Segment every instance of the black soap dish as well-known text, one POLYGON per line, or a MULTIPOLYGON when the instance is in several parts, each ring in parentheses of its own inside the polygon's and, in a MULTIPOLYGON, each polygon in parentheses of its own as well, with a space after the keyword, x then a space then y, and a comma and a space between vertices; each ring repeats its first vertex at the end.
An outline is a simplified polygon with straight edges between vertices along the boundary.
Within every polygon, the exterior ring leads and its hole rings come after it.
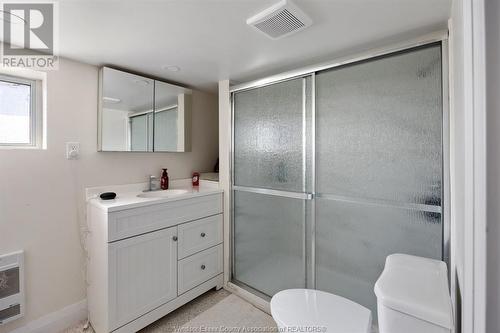
POLYGON ((100 197, 101 200, 112 200, 116 198, 116 193, 114 192, 103 192, 105 193, 101 193, 99 197, 100 197))

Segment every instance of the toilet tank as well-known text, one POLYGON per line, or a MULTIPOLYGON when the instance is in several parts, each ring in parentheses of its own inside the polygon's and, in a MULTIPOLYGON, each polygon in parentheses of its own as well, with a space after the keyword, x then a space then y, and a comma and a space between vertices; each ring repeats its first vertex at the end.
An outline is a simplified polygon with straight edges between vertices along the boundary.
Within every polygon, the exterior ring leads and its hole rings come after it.
POLYGON ((379 333, 448 333, 453 331, 452 305, 448 287, 447 268, 446 264, 442 261, 402 254, 394 254, 387 257, 384 269, 376 283, 374 290, 377 297, 377 308, 379 329, 379 333))

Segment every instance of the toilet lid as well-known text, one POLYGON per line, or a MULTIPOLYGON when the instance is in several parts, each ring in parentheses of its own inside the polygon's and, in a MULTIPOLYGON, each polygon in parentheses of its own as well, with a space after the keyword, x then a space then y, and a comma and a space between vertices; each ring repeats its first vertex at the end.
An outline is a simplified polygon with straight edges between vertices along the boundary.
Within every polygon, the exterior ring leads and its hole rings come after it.
POLYGON ((329 293, 316 290, 300 289, 290 289, 279 292, 272 297, 270 305, 273 318, 280 327, 286 327, 293 328, 295 332, 319 332, 342 333, 369 333, 371 329, 371 311, 360 305, 345 298, 329 293))

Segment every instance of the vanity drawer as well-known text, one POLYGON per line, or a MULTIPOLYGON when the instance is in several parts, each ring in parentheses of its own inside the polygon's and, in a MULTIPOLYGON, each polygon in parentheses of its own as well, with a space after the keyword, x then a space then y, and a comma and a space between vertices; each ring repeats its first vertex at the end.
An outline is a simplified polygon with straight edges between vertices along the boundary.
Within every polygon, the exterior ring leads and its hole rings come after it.
POLYGON ((221 214, 213 216, 182 224, 178 226, 178 253, 179 259, 181 259, 206 249, 216 245, 222 243, 223 239, 223 219, 221 214))
POLYGON ((213 215, 222 213, 222 193, 208 195, 190 198, 185 198, 160 204, 109 213, 108 226, 108 242, 114 241, 142 234, 198 219, 213 215))
POLYGON ((223 245, 221 244, 203 251, 181 260, 178 263, 178 295, 182 294, 191 289, 211 278, 223 272, 223 245))

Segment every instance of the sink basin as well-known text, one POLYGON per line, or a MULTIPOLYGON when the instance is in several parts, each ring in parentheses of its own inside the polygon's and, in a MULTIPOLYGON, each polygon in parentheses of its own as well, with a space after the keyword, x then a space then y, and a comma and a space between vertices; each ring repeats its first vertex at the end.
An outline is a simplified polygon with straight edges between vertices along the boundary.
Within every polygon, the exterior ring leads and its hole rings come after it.
POLYGON ((164 190, 145 192, 138 195, 137 196, 137 197, 146 198, 163 198, 172 197, 184 194, 188 192, 187 190, 183 189, 170 189, 168 190, 164 190))

